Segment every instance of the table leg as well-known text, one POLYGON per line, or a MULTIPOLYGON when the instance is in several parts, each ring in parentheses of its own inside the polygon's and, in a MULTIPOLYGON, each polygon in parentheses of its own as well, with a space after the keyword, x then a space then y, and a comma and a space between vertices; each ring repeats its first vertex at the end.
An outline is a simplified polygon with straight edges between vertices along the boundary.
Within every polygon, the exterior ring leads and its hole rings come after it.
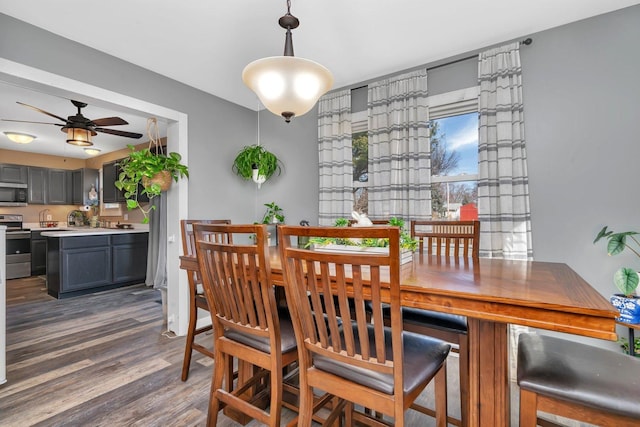
POLYGON ((634 328, 629 327, 628 330, 629 350, 629 352, 630 356, 635 357, 635 345, 634 328))
POLYGON ((510 398, 508 372, 508 325, 484 320, 468 318, 470 387, 469 396, 469 426, 476 427, 508 427, 510 422, 510 398))

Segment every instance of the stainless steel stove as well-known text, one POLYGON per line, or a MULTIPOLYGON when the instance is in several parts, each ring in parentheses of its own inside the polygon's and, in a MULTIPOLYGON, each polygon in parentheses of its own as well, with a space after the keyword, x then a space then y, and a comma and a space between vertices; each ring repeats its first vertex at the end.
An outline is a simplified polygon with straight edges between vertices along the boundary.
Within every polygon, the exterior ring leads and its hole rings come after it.
POLYGON ((31 246, 30 239, 31 235, 30 230, 23 228, 23 215, 8 215, 4 214, 0 216, 0 225, 6 226, 6 279, 12 279, 31 276, 31 246))

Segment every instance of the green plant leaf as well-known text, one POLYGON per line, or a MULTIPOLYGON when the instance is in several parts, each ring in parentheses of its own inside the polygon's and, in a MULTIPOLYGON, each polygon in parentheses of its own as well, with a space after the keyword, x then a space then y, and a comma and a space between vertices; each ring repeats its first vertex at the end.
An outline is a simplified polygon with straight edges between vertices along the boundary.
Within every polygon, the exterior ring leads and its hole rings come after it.
POLYGON ((640 278, 638 274, 635 270, 628 268, 620 268, 614 275, 614 283, 619 290, 626 296, 631 296, 634 292, 640 282, 640 278))
POLYGON ((624 250, 626 243, 626 233, 620 233, 609 236, 609 242, 607 248, 608 254, 612 256, 620 253, 624 250))
POLYGON ((243 148, 235 158, 231 169, 238 175, 247 180, 251 180, 253 175, 253 166, 257 166, 259 175, 264 175, 267 180, 276 172, 280 173, 281 169, 277 156, 258 145, 250 145, 243 148))
POLYGON ((607 231, 608 226, 604 226, 600 231, 593 242, 594 244, 604 237, 607 237, 613 233, 613 231, 607 231))

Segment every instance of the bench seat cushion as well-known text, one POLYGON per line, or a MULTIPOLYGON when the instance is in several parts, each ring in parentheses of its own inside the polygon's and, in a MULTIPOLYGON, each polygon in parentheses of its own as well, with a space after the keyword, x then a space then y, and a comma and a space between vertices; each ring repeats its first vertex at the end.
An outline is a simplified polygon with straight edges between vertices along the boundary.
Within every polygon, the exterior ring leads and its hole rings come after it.
POLYGON ((548 336, 529 334, 523 334, 519 336, 517 378, 520 387, 538 394, 580 404, 589 407, 629 417, 640 419, 640 359, 616 352, 584 344, 548 336))

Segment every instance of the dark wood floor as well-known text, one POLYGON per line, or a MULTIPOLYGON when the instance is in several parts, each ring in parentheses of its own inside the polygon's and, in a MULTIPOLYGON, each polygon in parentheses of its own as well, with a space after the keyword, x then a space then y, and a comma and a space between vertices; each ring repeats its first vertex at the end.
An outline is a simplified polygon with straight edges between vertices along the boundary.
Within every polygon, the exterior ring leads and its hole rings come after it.
MULTIPOLYGON (((209 359, 195 352, 188 382, 180 381, 184 344, 184 337, 170 338, 163 324, 160 292, 140 285, 59 301, 46 295, 44 278, 33 277, 7 281, 7 384, 0 386, 0 426, 201 426, 205 424, 212 365, 209 359)), ((457 358, 449 362, 449 378, 450 404, 455 407, 457 358)), ((410 411, 407 425, 424 426, 434 425, 432 419, 410 411)), ((238 426, 222 415, 219 420, 219 426, 238 426)), ((285 410, 283 425, 294 415, 285 410)), ((430 399, 430 389, 426 389, 424 399, 430 399)), ((453 415, 457 415, 458 409, 452 408, 453 415)), ((260 425, 254 421, 249 426, 260 425)))

